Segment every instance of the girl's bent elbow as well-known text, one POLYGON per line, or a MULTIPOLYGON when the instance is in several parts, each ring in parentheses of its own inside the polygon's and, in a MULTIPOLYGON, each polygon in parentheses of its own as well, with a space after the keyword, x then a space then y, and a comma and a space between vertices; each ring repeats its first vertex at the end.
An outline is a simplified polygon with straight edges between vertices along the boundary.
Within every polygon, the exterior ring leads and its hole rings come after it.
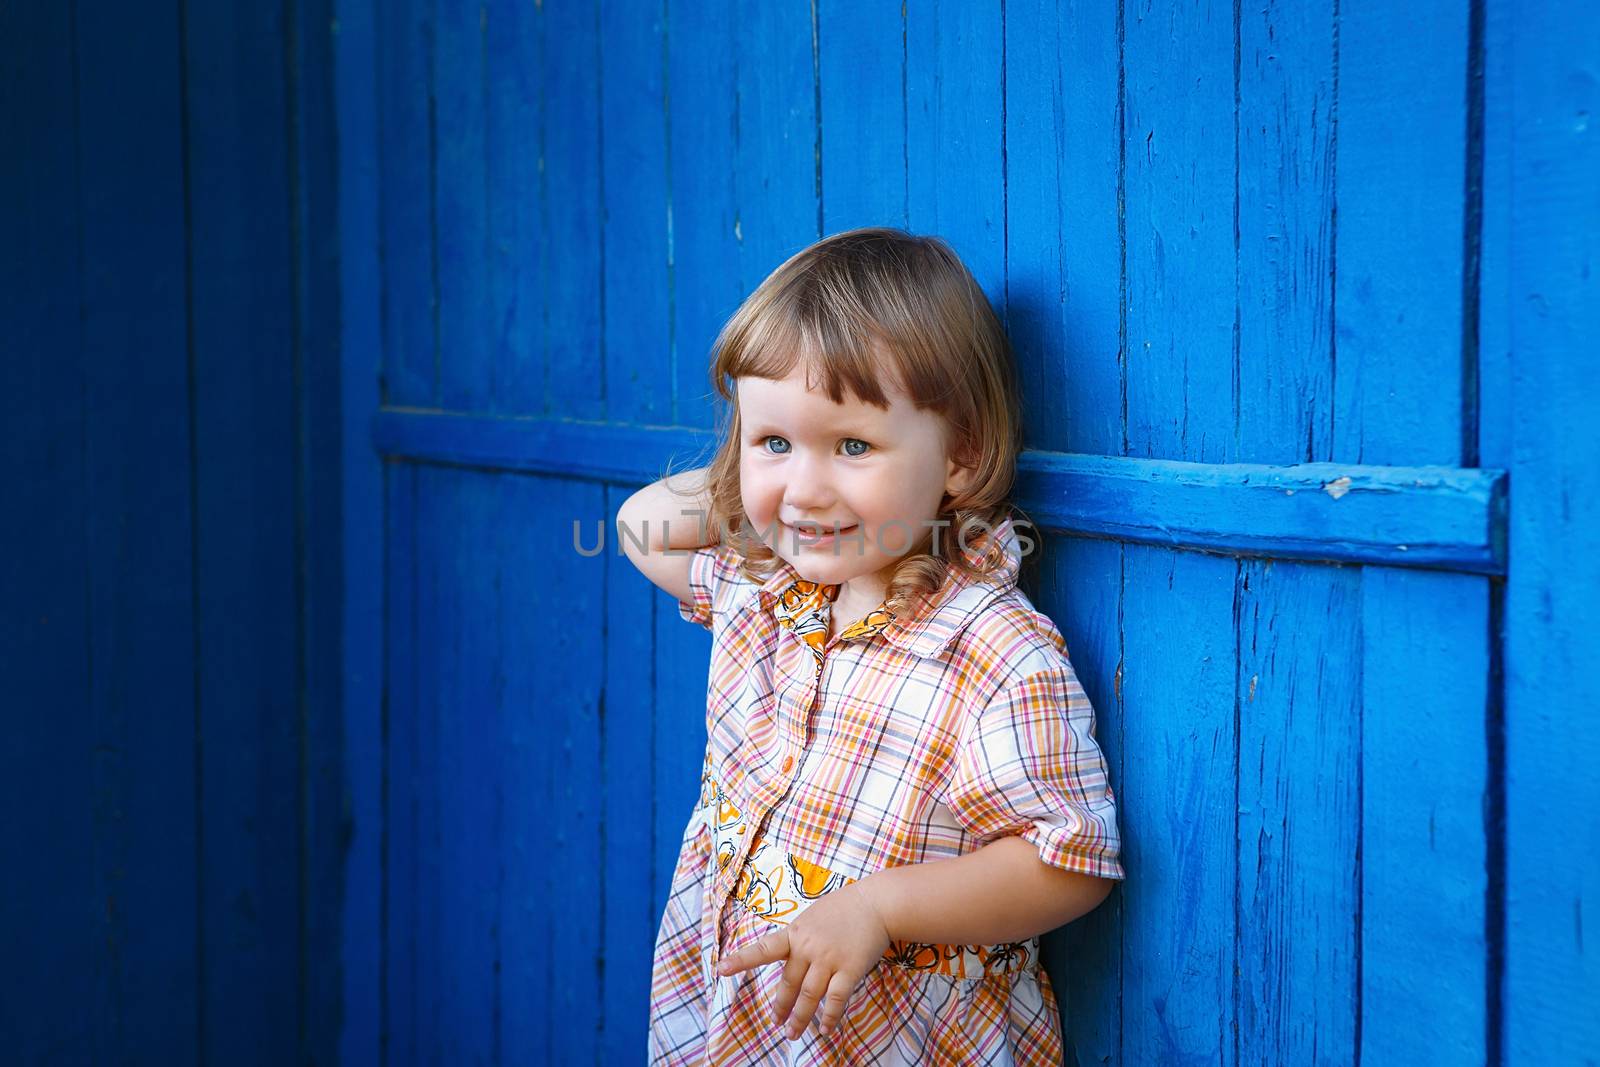
POLYGON ((635 510, 629 507, 629 502, 625 502, 614 517, 614 532, 619 550, 632 561, 642 552, 655 550, 648 542, 648 523, 644 522, 635 510))

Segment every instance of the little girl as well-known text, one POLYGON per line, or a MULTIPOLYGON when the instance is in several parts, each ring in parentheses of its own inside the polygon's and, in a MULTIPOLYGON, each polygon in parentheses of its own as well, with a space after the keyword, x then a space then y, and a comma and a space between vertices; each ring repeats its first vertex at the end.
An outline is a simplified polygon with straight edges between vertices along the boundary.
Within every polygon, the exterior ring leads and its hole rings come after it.
POLYGON ((712 381, 730 405, 730 427, 709 467, 668 477, 634 494, 617 513, 620 544, 644 575, 679 599, 682 617, 712 630, 705 756, 699 803, 688 824, 655 947, 649 1039, 653 1064, 1060 1064, 1064 1055, 1055 995, 1039 963, 1038 936, 1095 908, 1123 874, 1115 809, 1091 707, 1068 659, 1061 633, 1016 586, 1020 561, 1035 545, 1008 501, 1020 439, 1009 344, 981 289, 946 243, 889 229, 862 229, 825 238, 786 261, 736 311, 714 345, 712 381))

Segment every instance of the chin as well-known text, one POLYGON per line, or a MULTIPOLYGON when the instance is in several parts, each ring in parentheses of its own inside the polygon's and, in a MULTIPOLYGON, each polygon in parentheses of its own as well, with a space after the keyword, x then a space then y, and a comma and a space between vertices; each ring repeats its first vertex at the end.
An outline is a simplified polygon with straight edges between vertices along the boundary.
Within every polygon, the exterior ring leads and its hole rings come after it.
POLYGON ((811 555, 803 553, 797 557, 785 554, 783 557, 803 579, 823 584, 840 584, 871 572, 869 567, 865 567, 857 560, 848 559, 842 556, 836 558, 824 551, 811 555))

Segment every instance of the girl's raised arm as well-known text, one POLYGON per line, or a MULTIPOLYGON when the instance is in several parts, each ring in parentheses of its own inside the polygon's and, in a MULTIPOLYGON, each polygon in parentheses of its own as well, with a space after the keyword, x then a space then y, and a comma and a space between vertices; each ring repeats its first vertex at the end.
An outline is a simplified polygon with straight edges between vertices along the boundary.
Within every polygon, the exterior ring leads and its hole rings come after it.
POLYGON ((682 601, 693 601, 688 575, 692 550, 718 542, 717 534, 709 524, 705 480, 707 468, 699 468, 668 476, 637 491, 620 506, 615 520, 620 547, 631 562, 653 583, 682 601))

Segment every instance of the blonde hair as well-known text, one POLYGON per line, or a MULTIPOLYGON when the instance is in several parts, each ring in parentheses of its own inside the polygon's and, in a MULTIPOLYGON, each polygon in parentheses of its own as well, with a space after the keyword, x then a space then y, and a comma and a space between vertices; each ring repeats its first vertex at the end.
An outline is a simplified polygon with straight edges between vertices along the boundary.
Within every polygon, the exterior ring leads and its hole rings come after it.
POLYGON ((990 538, 988 554, 974 566, 962 551, 960 531, 993 529, 1016 510, 1010 499, 1022 437, 1011 346, 982 289, 952 249, 941 239, 890 228, 861 228, 829 236, 796 253, 771 273, 728 320, 712 346, 711 383, 729 406, 725 430, 705 476, 709 527, 738 551, 745 577, 761 582, 778 568, 777 556, 752 530, 743 510, 739 477, 741 429, 733 382, 746 376, 782 380, 805 358, 810 389, 819 386, 838 404, 847 390, 862 402, 888 408, 884 383, 891 382, 918 408, 941 415, 947 454, 975 473, 964 492, 942 499, 937 518, 951 523, 933 554, 931 527, 893 567, 885 600, 896 616, 940 589, 951 566, 977 581, 987 578, 1005 563, 990 538))

